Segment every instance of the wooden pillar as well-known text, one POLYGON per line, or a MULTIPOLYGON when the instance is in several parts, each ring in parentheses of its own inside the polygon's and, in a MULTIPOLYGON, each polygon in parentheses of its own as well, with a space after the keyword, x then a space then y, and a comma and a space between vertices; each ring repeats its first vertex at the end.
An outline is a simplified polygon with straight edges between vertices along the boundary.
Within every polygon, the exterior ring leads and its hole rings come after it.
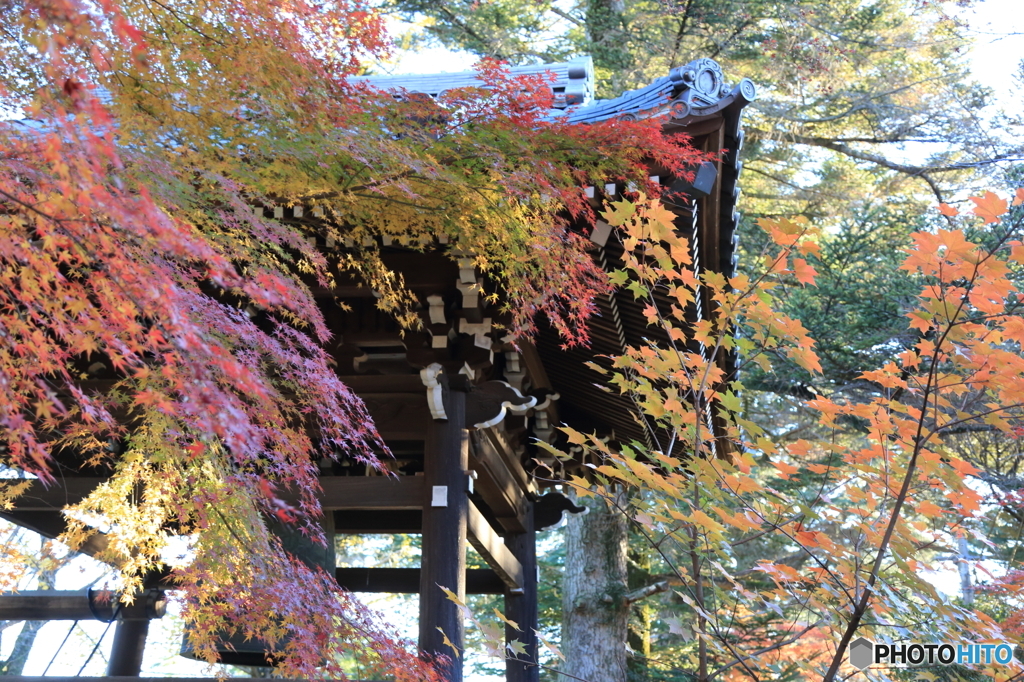
POLYGON ((465 426, 467 378, 461 375, 434 374, 431 379, 435 389, 440 386, 443 405, 443 414, 435 409, 440 406, 435 398, 432 408, 435 418, 428 426, 424 452, 425 499, 423 509, 419 633, 419 646, 422 653, 447 655, 451 661, 444 678, 450 682, 462 682, 462 655, 464 648, 464 624, 458 606, 447 598, 439 586, 443 586, 457 594, 460 600, 465 600, 465 581, 468 499, 466 490, 468 466, 469 440, 465 426), (444 635, 459 649, 458 657, 444 642, 444 635))
POLYGON ((534 502, 528 499, 525 502, 525 531, 521 533, 508 533, 505 539, 506 545, 523 567, 523 587, 521 591, 505 591, 505 616, 521 627, 518 631, 506 624, 506 641, 517 640, 525 646, 526 654, 518 656, 522 661, 506 660, 506 682, 539 682, 540 668, 535 664, 538 660, 538 644, 535 632, 538 626, 537 567, 534 502))
POLYGON ((144 581, 145 590, 137 595, 132 605, 117 605, 118 619, 106 673, 107 677, 136 677, 140 675, 148 632, 151 618, 161 618, 165 615, 167 600, 164 592, 156 587, 166 575, 164 570, 149 572, 144 581))
POLYGON ((137 677, 140 673, 142 665, 146 639, 149 627, 149 620, 120 620, 117 624, 106 673, 107 677, 124 676, 137 677))

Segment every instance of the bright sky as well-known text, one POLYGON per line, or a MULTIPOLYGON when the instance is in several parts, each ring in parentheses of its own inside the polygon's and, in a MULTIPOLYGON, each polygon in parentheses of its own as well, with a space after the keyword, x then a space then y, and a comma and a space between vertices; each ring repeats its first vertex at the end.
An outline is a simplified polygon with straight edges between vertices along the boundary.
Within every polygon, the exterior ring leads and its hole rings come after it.
POLYGON ((1008 105, 1020 104, 1020 84, 1015 82, 1014 76, 1024 55, 1024 3, 1019 0, 981 0, 974 8, 963 13, 963 17, 977 40, 970 56, 974 74, 979 81, 999 92, 1008 95, 1015 89, 1017 97, 1011 100, 1008 96, 1004 101, 1008 105))
MULTIPOLYGON (((1000 105, 1012 109, 1020 109, 1024 88, 1015 78, 1020 63, 1024 56, 1024 0, 980 0, 974 8, 959 14, 970 27, 977 41, 969 57, 976 78, 996 91, 1000 105)), ((203 675, 205 666, 175 656, 181 635, 173 618, 153 622, 142 675, 203 675)), ((458 54, 442 49, 430 49, 406 55, 394 65, 393 73, 424 73, 469 70, 476 59, 466 53, 458 54)), ((103 623, 87 623, 73 634, 62 652, 57 655, 48 671, 49 675, 77 675, 94 642, 104 629, 103 623)), ((65 622, 51 622, 43 628, 24 674, 41 675, 72 624, 65 622)), ((95 578, 95 572, 81 567, 64 570, 59 576, 58 589, 79 589, 95 578)), ((956 594, 960 579, 951 563, 950 569, 934 574, 936 587, 948 594, 956 594)), ((15 637, 14 631, 6 631, 0 639, 0 656, 8 656, 15 637)), ((104 669, 97 655, 82 673, 88 675, 102 675, 104 669)), ((470 676, 467 682, 488 682, 501 678, 470 676)), ((376 608, 387 608, 378 598, 374 599, 376 608)), ((109 651, 110 631, 102 648, 109 651)), ((406 632, 413 633, 415 628, 403 627, 406 632)))

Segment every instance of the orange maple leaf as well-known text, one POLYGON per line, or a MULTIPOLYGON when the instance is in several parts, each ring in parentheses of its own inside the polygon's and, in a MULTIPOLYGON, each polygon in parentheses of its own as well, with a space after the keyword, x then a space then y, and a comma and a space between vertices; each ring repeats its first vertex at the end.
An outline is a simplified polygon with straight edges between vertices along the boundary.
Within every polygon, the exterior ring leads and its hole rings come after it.
POLYGON ((959 210, 945 203, 940 203, 938 209, 941 214, 946 216, 953 217, 959 215, 959 210))
POLYGON ((972 212, 983 219, 986 224, 997 224, 1001 222, 1000 216, 1004 215, 1008 209, 1007 201, 1003 199, 991 191, 987 191, 983 197, 969 197, 976 205, 972 212))
POLYGON ((799 282, 806 285, 813 285, 817 274, 816 270, 803 259, 795 258, 793 261, 793 272, 799 282))
POLYGON ((1024 201, 1024 188, 1018 188, 1016 191, 1015 196, 1012 202, 1013 206, 1021 205, 1024 201))

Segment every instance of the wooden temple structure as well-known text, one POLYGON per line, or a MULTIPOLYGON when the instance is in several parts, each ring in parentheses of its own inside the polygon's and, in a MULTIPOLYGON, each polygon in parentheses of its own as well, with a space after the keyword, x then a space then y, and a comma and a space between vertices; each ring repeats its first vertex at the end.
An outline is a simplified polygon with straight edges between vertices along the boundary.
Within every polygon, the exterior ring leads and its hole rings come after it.
MULTIPOLYGON (((422 303, 423 332, 403 335, 395 321, 378 309, 372 291, 357 281, 341 282, 337 290, 323 293, 327 315, 338 343, 332 350, 342 379, 364 400, 394 458, 388 465, 397 476, 383 476, 353 462, 325 460, 320 480, 328 534, 422 534, 422 560, 420 568, 336 568, 339 584, 355 592, 419 593, 420 650, 447 654, 439 628, 460 648, 463 643, 463 623, 457 607, 436 586, 445 585, 460 594, 503 594, 506 615, 523 629, 507 635, 525 644, 527 656, 507 663, 508 682, 536 682, 540 669, 528 663, 537 658, 537 564, 535 535, 578 507, 534 477, 535 439, 556 442, 560 422, 622 442, 651 442, 651 433, 634 417, 628 397, 602 390, 585 362, 618 354, 656 334, 631 296, 610 295, 599 301, 599 314, 590 321, 591 346, 564 350, 553 329, 542 329, 534 341, 514 347, 496 325, 502 315, 480 295, 485 283, 470 261, 451 257, 440 247, 424 254, 384 241, 378 245, 385 264, 400 272, 422 303), (489 568, 466 570, 467 542, 486 560, 489 568), (348 310, 326 303, 336 297, 344 301, 348 310)), ((608 101, 594 99, 594 74, 589 57, 563 63, 513 68, 513 73, 553 73, 554 115, 581 125, 614 117, 663 117, 667 131, 688 134, 698 150, 725 151, 717 162, 702 165, 690 182, 652 167, 651 176, 680 194, 674 206, 679 231, 692 241, 695 268, 731 274, 735 263, 741 112, 756 94, 749 79, 730 87, 716 62, 703 58, 677 68, 647 86, 608 101)), ((162 614, 162 599, 157 585, 137 609, 116 614, 102 612, 95 594, 63 593, 60 609, 52 599, 32 605, 33 593, 0 596, 0 619, 119 618, 108 676, 138 676, 149 618, 162 614)), ((65 530, 61 508, 84 497, 100 480, 67 470, 59 487, 35 486, 1 517, 52 538, 65 530)), ((446 89, 478 83, 470 73, 372 78, 375 85, 435 96, 446 89)), ((621 265, 622 247, 601 222, 590 235, 594 258, 608 270, 621 265)), ((629 189, 612 182, 584 189, 596 208, 629 189)), ((261 651, 224 654, 224 662, 265 665, 261 651)), ((283 220, 309 220, 309 209, 265 209, 283 220)), ((710 301, 698 302, 690 312, 694 320, 708 314, 710 301)), ((448 669, 448 680, 462 680, 461 662, 448 669)), ((105 540, 99 534, 82 551, 100 550, 105 540)))

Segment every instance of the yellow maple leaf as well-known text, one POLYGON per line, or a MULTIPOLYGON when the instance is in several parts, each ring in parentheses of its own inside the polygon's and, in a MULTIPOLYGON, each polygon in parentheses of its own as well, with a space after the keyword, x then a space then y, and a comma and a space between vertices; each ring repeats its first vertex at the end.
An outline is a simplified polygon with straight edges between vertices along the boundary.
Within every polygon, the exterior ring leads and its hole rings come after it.
POLYGON ((441 627, 435 628, 442 634, 443 640, 443 645, 450 647, 453 651, 456 658, 460 658, 460 651, 449 639, 441 627))
POLYGON ((496 616, 502 621, 513 628, 518 631, 522 631, 517 623, 509 619, 496 608, 493 609, 496 616))

